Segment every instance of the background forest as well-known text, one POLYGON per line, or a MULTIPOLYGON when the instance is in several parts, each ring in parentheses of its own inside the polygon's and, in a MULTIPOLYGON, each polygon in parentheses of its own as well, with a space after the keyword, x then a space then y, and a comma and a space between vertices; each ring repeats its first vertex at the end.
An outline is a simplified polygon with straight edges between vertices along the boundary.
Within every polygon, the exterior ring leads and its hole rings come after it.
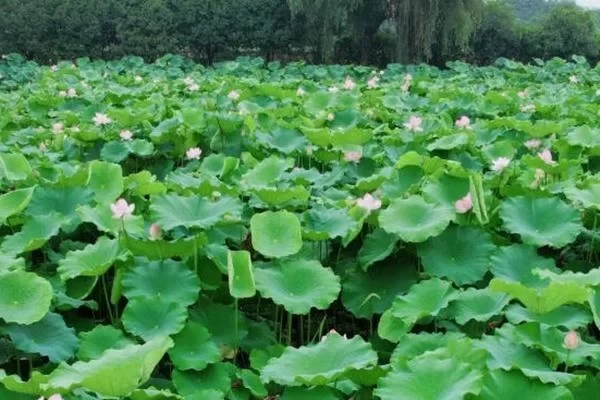
POLYGON ((598 33, 599 13, 580 8, 568 1, 521 0, 170 0, 3 0, 0 16, 0 53, 16 52, 36 61, 49 62, 83 56, 108 59, 134 54, 152 60, 167 53, 181 54, 206 63, 243 55, 261 56, 269 60, 303 59, 315 63, 355 63, 382 65, 392 62, 407 63, 425 62, 443 66, 447 60, 462 60, 478 64, 487 64, 502 56, 524 61, 555 56, 567 58, 573 54, 583 55, 594 62, 598 59, 600 37, 598 33))

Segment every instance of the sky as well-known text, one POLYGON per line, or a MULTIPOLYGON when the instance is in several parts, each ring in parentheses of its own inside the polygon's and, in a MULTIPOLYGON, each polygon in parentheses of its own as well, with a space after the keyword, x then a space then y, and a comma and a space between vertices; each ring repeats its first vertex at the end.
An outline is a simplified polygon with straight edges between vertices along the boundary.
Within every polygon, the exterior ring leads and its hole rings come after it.
POLYGON ((578 4, 583 7, 598 8, 600 8, 600 0, 576 0, 577 4, 578 4))

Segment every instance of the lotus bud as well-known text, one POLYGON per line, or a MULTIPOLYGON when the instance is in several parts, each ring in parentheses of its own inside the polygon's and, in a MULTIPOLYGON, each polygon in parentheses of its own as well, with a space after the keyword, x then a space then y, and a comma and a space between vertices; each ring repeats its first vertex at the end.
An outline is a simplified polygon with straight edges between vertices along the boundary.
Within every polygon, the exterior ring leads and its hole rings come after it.
POLYGON ((149 237, 152 241, 160 239, 162 235, 162 231, 160 225, 156 223, 154 223, 150 226, 149 231, 149 237))
POLYGON ((569 331, 565 336, 563 342, 563 347, 569 350, 574 350, 578 348, 580 344, 580 339, 576 331, 569 331))

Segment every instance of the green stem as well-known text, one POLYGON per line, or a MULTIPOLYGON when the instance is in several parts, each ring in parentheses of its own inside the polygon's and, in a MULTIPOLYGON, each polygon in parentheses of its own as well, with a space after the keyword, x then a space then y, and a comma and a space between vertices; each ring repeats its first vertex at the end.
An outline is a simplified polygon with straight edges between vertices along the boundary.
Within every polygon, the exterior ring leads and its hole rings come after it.
POLYGON ((106 280, 106 276, 104 273, 101 278, 101 283, 104 295, 107 310, 108 310, 109 317, 111 324, 111 326, 114 322, 114 320, 109 296, 108 295, 107 285, 106 280))
POLYGON ((594 250, 595 243, 595 239, 597 226, 597 213, 594 209, 594 217, 592 229, 592 236, 588 257, 588 261, 591 263, 594 250))
POLYGON ((299 319, 299 327, 300 341, 300 345, 303 345, 304 343, 304 334, 303 319, 301 314, 298 319, 299 319))
POLYGON ((572 350, 568 350, 567 353, 567 355, 565 363, 564 372, 567 373, 568 369, 568 364, 571 351, 572 350))
POLYGON ((238 346, 239 340, 239 323, 238 325, 239 315, 238 300, 236 297, 234 301, 235 311, 235 334, 234 355, 234 362, 236 358, 237 359, 238 346))
POLYGON ((310 342, 311 326, 311 314, 310 309, 308 314, 307 329, 307 338, 310 342))
POLYGON ((198 273, 198 249, 197 238, 198 237, 194 236, 194 269, 197 276, 198 273))
POLYGON ((293 316, 290 311, 289 313, 288 311, 287 324, 287 345, 290 346, 291 346, 292 336, 292 320, 293 316))

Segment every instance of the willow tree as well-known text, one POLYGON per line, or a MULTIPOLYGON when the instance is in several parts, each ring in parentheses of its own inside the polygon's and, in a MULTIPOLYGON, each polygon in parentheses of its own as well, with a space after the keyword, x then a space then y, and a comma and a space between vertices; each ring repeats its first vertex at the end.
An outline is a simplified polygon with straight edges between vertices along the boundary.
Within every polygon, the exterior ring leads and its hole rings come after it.
POLYGON ((303 24, 306 37, 305 39, 313 46, 315 46, 321 62, 330 63, 334 61, 336 44, 340 41, 352 35, 351 28, 351 18, 354 12, 358 10, 364 2, 364 0, 287 0, 294 20, 303 24))
POLYGON ((393 61, 404 63, 430 61, 438 62, 454 56, 468 48, 469 41, 478 24, 483 6, 483 0, 387 0, 388 15, 392 22, 394 37, 393 61))

